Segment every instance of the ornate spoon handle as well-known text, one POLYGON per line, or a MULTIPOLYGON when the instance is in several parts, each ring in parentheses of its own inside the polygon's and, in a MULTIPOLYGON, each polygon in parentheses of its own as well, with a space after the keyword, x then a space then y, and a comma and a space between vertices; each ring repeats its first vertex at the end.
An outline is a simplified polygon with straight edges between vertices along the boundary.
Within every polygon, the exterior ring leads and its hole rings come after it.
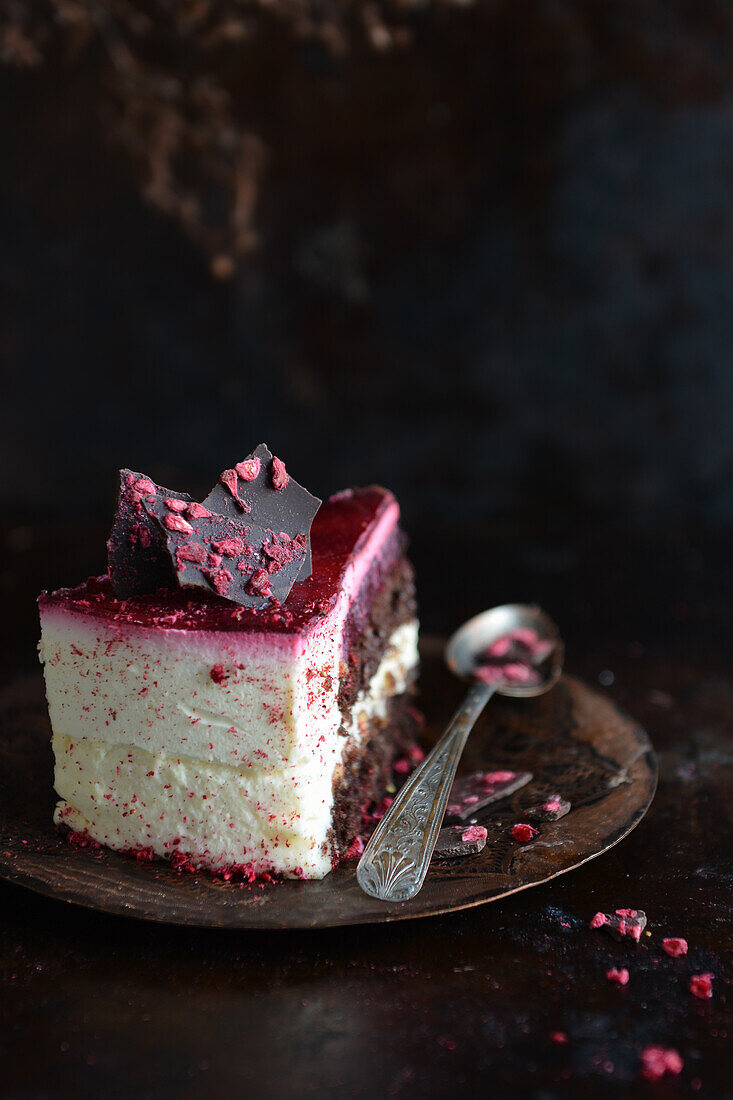
POLYGON ((473 725, 494 692, 493 685, 476 684, 469 689, 462 705, 453 717, 444 734, 398 794, 368 843, 357 867, 357 880, 365 893, 384 901, 405 901, 415 896, 422 887, 443 819, 448 798, 459 760, 473 725))

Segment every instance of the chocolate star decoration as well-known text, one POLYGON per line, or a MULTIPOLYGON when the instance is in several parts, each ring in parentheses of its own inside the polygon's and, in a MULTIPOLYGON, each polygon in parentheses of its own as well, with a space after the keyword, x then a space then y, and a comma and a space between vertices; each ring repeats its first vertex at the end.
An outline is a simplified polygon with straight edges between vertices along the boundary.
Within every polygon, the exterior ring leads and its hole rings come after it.
POLYGON ((320 501, 290 479, 284 465, 262 445, 250 457, 222 475, 220 483, 201 504, 182 494, 160 487, 144 475, 128 470, 121 471, 117 512, 108 544, 109 574, 116 594, 123 598, 167 588, 200 587, 243 606, 259 609, 268 606, 272 599, 284 604, 294 583, 310 573, 309 529, 320 501))
MULTIPOLYGON (((258 526, 285 533, 292 538, 301 533, 308 533, 313 519, 321 502, 290 476, 281 460, 274 456, 263 442, 248 457, 220 475, 219 482, 203 501, 203 505, 213 513, 238 521, 244 520, 258 526)), ((311 573, 312 565, 309 539, 298 580, 305 580, 311 573)))

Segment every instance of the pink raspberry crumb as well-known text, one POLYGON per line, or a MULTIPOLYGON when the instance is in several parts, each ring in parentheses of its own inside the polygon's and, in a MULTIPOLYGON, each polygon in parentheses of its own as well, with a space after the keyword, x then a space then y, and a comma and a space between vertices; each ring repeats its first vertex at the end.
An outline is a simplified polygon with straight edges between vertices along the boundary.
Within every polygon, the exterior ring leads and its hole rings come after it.
POLYGON ((279 458, 273 456, 272 463, 272 469, 271 478, 273 488, 277 491, 281 491, 285 489, 289 482, 289 476, 287 473, 285 465, 279 458))
POLYGON ((195 519, 206 518, 211 515, 210 511, 198 502, 192 502, 187 503, 186 510, 186 515, 190 518, 195 519))
POLYGON ((621 986, 624 986, 628 984, 630 975, 628 969, 624 968, 610 968, 606 973, 606 977, 608 981, 614 982, 621 986))
POLYGON ((559 1045, 565 1045, 568 1041, 568 1036, 566 1032, 560 1030, 556 1030, 550 1033, 550 1038, 552 1042, 559 1045))
POLYGON ((163 522, 165 526, 170 530, 185 535, 190 535, 193 530, 191 526, 182 516, 170 512, 165 515, 163 522))
POLYGON ((641 1052, 641 1065, 640 1074, 646 1080, 655 1081, 661 1078, 666 1074, 677 1075, 681 1072, 684 1064, 682 1059, 676 1050, 657 1046, 648 1046, 641 1052))
POLYGON ((258 457, 252 457, 235 465, 235 470, 241 479, 248 482, 254 481, 260 472, 261 462, 258 457))
POLYGON ((360 857, 363 852, 365 847, 363 839, 357 835, 351 843, 345 853, 343 858, 346 860, 352 860, 360 857))
POLYGON ((663 939, 662 946, 663 950, 671 957, 678 957, 687 955, 688 951, 688 944, 685 938, 671 937, 663 939))
POLYGON ((481 826, 470 826, 461 833, 461 842, 468 843, 480 840, 485 840, 487 837, 487 831, 485 827, 481 826))
POLYGON ((690 978, 689 990, 692 995, 699 999, 712 999, 713 991, 712 983, 713 979, 713 974, 709 973, 704 973, 695 975, 690 978))
POLYGON ((607 921, 606 915, 602 912, 598 911, 593 917, 590 923, 590 929, 597 929, 603 926, 607 921))
POLYGON ((501 658, 507 655, 511 647, 512 639, 509 635, 504 635, 495 640, 486 651, 487 656, 497 658, 501 658))
POLYGON ((538 834, 538 830, 534 828, 530 825, 525 823, 520 823, 513 826, 512 831, 513 838, 520 843, 528 843, 534 839, 538 834))

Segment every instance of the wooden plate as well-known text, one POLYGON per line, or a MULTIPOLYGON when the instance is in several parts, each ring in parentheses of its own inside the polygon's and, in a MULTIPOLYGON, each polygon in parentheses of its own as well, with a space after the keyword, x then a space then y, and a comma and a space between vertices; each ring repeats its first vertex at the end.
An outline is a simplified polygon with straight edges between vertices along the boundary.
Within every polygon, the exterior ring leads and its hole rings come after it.
MULTIPOLYGON (((505 801, 487 808, 478 820, 489 826, 489 844, 481 854, 433 864, 421 894, 408 903, 384 904, 365 895, 356 884, 353 864, 340 867, 322 881, 240 885, 217 882, 204 875, 179 874, 163 863, 146 864, 118 854, 76 849, 55 833, 51 820, 54 801, 50 733, 41 677, 27 677, 0 692, 0 877, 57 899, 106 912, 173 924, 254 929, 312 928, 398 920, 443 913, 485 903, 565 873, 609 849, 637 825, 653 799, 657 776, 656 760, 646 733, 604 696, 572 677, 564 677, 548 695, 535 700, 492 700, 471 737, 460 770, 503 768, 533 772, 534 781, 505 801), (529 845, 518 845, 512 838, 511 825, 523 820, 523 810, 555 792, 572 802, 572 810, 564 819, 540 825, 540 835, 529 845)), ((425 743, 433 741, 461 698, 462 687, 442 666, 440 640, 428 639, 423 645, 422 708, 429 717, 425 743)))

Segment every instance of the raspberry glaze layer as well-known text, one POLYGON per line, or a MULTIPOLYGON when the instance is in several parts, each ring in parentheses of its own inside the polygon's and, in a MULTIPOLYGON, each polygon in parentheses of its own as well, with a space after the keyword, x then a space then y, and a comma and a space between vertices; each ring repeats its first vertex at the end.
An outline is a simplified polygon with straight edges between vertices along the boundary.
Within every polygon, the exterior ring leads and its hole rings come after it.
POLYGON ((367 611, 374 592, 404 550, 404 538, 398 526, 399 508, 392 494, 377 485, 338 493, 324 502, 314 520, 311 530, 313 572, 307 580, 295 584, 285 605, 256 610, 235 605, 215 595, 193 589, 169 591, 120 599, 115 596, 108 577, 92 578, 73 589, 62 589, 39 596, 39 605, 44 609, 57 608, 121 624, 186 631, 305 634, 334 609, 340 594, 345 593, 351 604, 349 615, 354 627, 367 611), (368 541, 371 547, 369 570, 360 568, 360 557, 368 541), (374 568, 374 544, 380 537, 378 568, 374 568))

